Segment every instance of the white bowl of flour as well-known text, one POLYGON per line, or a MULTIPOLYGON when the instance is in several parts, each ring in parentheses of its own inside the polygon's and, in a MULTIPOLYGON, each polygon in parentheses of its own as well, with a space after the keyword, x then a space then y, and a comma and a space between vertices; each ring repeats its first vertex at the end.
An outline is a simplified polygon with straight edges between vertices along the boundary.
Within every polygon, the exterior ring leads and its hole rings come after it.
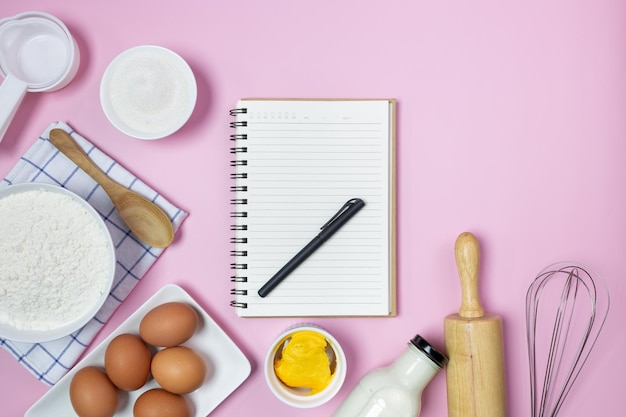
POLYGON ((149 45, 142 45, 125 50, 114 59, 105 70, 100 87, 100 98, 103 111, 111 123, 119 130, 132 137, 140 139, 159 139, 175 133, 188 121, 195 107, 197 96, 197 85, 193 72, 185 60, 173 51, 159 46, 149 45))
POLYGON ((84 326, 100 309, 111 291, 115 270, 115 254, 111 236, 102 219, 95 209, 84 200, 66 189, 52 185, 36 183, 23 183, 0 189, 0 337, 20 342, 40 342, 57 339, 70 334, 84 326))

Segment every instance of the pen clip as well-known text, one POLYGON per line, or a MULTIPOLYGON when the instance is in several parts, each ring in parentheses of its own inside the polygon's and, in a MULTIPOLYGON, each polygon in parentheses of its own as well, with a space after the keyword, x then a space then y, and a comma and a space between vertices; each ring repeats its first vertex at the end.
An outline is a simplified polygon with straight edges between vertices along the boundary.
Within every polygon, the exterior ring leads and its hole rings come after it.
POLYGON ((351 207, 361 201, 363 201, 359 198, 354 198, 349 200, 338 210, 338 211, 333 217, 320 228, 320 230, 323 230, 335 221, 346 211, 351 207))

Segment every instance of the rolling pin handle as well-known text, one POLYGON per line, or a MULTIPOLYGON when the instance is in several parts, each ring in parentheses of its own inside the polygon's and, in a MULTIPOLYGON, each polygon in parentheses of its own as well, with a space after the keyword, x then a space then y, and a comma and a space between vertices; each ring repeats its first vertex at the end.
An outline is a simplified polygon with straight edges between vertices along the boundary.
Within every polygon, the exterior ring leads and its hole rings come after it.
POLYGON ((479 300, 478 287, 478 275, 480 259, 480 250, 478 242, 474 235, 468 232, 463 232, 457 239, 455 245, 455 256, 459 275, 461 283, 462 299, 459 315, 464 318, 478 318, 484 316, 484 310, 479 300))

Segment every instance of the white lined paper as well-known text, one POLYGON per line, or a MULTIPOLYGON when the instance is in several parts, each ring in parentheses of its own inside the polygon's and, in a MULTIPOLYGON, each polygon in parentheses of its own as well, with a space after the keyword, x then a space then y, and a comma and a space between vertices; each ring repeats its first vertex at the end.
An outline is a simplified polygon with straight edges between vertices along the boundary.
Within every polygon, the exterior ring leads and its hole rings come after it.
POLYGON ((246 282, 236 282, 237 293, 248 292, 235 298, 238 303, 244 303, 248 307, 237 309, 240 316, 386 316, 394 314, 394 231, 393 136, 395 102, 386 100, 241 100, 237 106, 248 111, 237 115, 236 122, 246 122, 247 126, 237 128, 237 134, 245 134, 248 139, 237 141, 236 146, 247 150, 236 154, 238 160, 247 162, 235 168, 237 173, 247 173, 247 178, 237 180, 236 185, 247 189, 236 194, 236 199, 247 199, 247 205, 237 206, 237 211, 245 212, 248 216, 236 218, 236 225, 248 228, 236 232, 236 238, 247 238, 247 243, 236 244, 235 250, 246 255, 237 257, 235 263, 248 268, 235 270, 240 278, 245 277, 246 282), (366 204, 349 222, 293 272, 264 299, 257 295, 257 290, 318 233, 323 226, 350 198, 362 198, 366 204))

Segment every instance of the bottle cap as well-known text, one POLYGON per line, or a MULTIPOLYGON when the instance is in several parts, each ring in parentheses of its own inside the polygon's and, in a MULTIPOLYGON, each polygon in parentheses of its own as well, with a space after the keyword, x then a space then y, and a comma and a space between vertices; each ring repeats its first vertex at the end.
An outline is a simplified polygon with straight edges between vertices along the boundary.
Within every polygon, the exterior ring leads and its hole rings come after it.
POLYGON ((426 355, 430 359, 436 364, 440 367, 443 368, 448 361, 448 359, 445 355, 441 353, 424 339, 420 335, 416 335, 411 341, 412 344, 426 355))

